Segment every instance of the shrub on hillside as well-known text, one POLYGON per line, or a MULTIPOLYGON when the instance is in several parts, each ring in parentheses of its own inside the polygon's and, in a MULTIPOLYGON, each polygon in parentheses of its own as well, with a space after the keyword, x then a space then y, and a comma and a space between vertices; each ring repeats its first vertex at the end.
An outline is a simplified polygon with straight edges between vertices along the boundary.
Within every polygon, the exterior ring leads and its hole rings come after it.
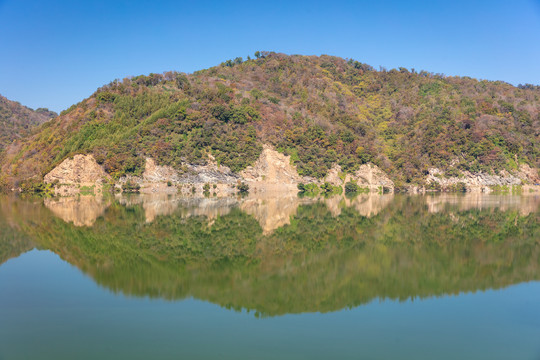
POLYGON ((350 193, 355 193, 359 192, 360 189, 359 186, 355 183, 351 181, 350 181, 345 184, 345 193, 347 193, 352 194, 350 193))

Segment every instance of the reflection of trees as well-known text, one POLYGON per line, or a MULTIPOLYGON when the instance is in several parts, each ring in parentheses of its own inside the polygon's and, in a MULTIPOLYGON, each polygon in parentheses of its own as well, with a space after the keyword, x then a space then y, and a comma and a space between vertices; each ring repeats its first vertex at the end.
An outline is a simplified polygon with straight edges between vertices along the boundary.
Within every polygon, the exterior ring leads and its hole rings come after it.
MULTIPOLYGON (((13 197, 0 196, 0 265, 12 258, 18 257, 21 254, 34 248, 34 245, 29 236, 22 232, 20 230, 18 218, 23 214, 27 213, 26 209, 36 208, 35 204, 18 201, 13 197)), ((41 205, 36 207, 42 209, 41 205)))
POLYGON ((369 217, 359 215, 357 207, 341 202, 339 216, 335 216, 335 203, 330 208, 323 202, 300 205, 286 224, 270 233, 264 231, 256 219, 235 206, 209 219, 203 215, 186 217, 182 205, 165 216, 158 216, 149 224, 143 205, 124 206, 115 201, 91 227, 76 227, 42 210, 37 211, 39 216, 19 216, 17 227, 41 248, 50 249, 91 276, 97 282, 108 289, 128 295, 180 299, 191 296, 236 309, 252 309, 266 315, 274 315, 312 311, 330 311, 362 304, 377 298, 405 299, 413 297, 435 296, 504 286, 540 278, 540 222, 539 211, 520 213, 519 206, 500 208, 494 206, 478 209, 448 202, 444 211, 429 213, 425 198, 396 196, 382 206, 374 206, 380 210, 369 217))

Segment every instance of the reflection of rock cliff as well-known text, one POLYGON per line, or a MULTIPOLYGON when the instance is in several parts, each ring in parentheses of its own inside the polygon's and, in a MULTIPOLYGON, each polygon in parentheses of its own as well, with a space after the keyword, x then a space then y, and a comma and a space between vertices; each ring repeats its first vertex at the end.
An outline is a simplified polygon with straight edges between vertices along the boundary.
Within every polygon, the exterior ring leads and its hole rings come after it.
POLYGON ((347 206, 353 206, 361 216, 370 217, 374 216, 378 214, 392 202, 393 198, 393 194, 384 195, 369 194, 365 195, 360 195, 354 198, 350 201, 350 205, 347 202, 347 206))
POLYGON ((117 196, 117 200, 123 205, 127 206, 142 205, 145 213, 146 222, 148 223, 154 221, 157 216, 164 215, 172 215, 178 207, 178 200, 167 194, 141 194, 139 195, 131 195, 126 197, 121 195, 117 196))
POLYGON ((317 201, 313 199, 301 199, 297 197, 296 193, 276 194, 261 193, 240 199, 230 197, 218 198, 193 198, 163 194, 147 194, 133 195, 128 197, 122 196, 116 197, 120 203, 127 206, 142 205, 145 212, 146 222, 153 222, 157 216, 177 214, 184 218, 203 216, 210 220, 228 214, 232 208, 239 205, 240 209, 244 212, 255 217, 265 232, 268 233, 288 223, 290 216, 295 214, 299 204, 311 203, 317 201))
MULTIPOLYGON (((298 197, 296 192, 279 193, 263 192, 240 199, 229 197, 194 198, 162 193, 154 194, 136 194, 128 196, 118 195, 116 198, 119 203, 125 206, 141 205, 144 210, 146 222, 151 223, 159 216, 165 216, 179 214, 184 218, 203 216, 210 220, 228 214, 234 206, 238 206, 244 212, 253 216, 259 223, 265 235, 281 227, 290 223, 290 218, 295 215, 299 206, 316 202, 323 201, 334 216, 338 216, 343 206, 354 207, 360 215, 370 217, 377 214, 391 202, 393 195, 363 195, 350 199, 340 196, 321 198, 298 197)), ((102 215, 107 207, 110 206, 110 201, 104 201, 101 197, 91 196, 81 196, 45 200, 45 205, 58 217, 77 226, 92 226, 98 217, 102 215)))
POLYGON ((351 199, 341 196, 335 196, 327 198, 321 198, 299 197, 294 193, 284 194, 261 194, 243 199, 240 204, 240 209, 246 213, 254 216, 262 227, 264 234, 269 234, 281 227, 290 224, 290 220, 297 212, 298 206, 303 205, 312 204, 318 202, 323 202, 334 217, 340 216, 342 207, 354 207, 360 216, 371 217, 377 215, 393 201, 393 194, 384 195, 370 194, 363 194, 351 199))
POLYGON ((323 201, 334 216, 338 216, 343 206, 354 207, 360 215, 368 217, 376 215, 388 205, 392 200, 393 195, 379 195, 373 194, 363 195, 350 199, 340 196, 336 196, 328 198, 320 198, 298 197, 296 192, 260 192, 241 199, 228 197, 220 198, 194 198, 163 194, 148 194, 132 195, 127 197, 118 195, 117 200, 125 206, 142 205, 148 223, 154 221, 157 216, 164 215, 181 214, 182 217, 205 216, 210 220, 228 214, 233 206, 238 206, 244 212, 254 217, 259 223, 263 230, 264 234, 268 234, 280 227, 290 224, 290 217, 296 214, 298 206, 323 201))
POLYGON ((110 205, 110 201, 104 201, 101 197, 91 196, 82 196, 78 197, 66 197, 54 199, 45 199, 44 202, 45 206, 53 212, 58 217, 67 222, 71 222, 76 226, 92 226, 98 217, 102 216, 105 211, 110 205))
POLYGON ((365 217, 371 217, 378 214, 392 202, 394 195, 390 194, 380 195, 371 193, 369 194, 362 194, 353 198, 349 198, 340 196, 335 196, 324 199, 324 202, 334 217, 339 216, 343 207, 354 207, 358 214, 365 217))
POLYGON ((540 197, 536 195, 526 196, 498 195, 488 195, 480 193, 468 193, 463 195, 453 194, 443 194, 436 196, 427 196, 425 197, 429 212, 436 213, 450 209, 454 209, 458 211, 465 211, 473 209, 483 210, 496 208, 502 211, 517 210, 524 216, 538 211, 540 203, 540 197))
MULTIPOLYGON (((232 208, 238 206, 240 210, 254 217, 260 225, 266 235, 283 226, 290 224, 291 217, 296 215, 299 206, 318 202, 323 202, 333 217, 339 216, 345 208, 353 208, 361 216, 371 218, 385 210, 396 196, 392 194, 364 194, 351 198, 340 196, 325 198, 298 197, 295 192, 260 192, 243 198, 225 197, 196 198, 170 194, 140 194, 127 196, 119 195, 115 199, 121 204, 127 206, 141 205, 144 210, 146 222, 151 223, 159 216, 179 215, 183 218, 203 216, 210 220, 228 214, 232 208)), ((433 196, 418 196, 425 203, 430 213, 435 213, 454 209, 458 211, 493 209, 497 208, 502 211, 517 210, 523 216, 538 211, 540 200, 538 195, 523 196, 491 195, 476 193, 468 193, 463 195, 451 194, 444 194, 433 196)), ((98 217, 102 215, 111 202, 95 196, 82 196, 75 198, 46 199, 45 204, 54 214, 67 222, 71 222, 78 226, 92 226, 98 217)))
POLYGON ((240 209, 246 213, 255 217, 263 230, 263 234, 268 234, 276 229, 289 224, 291 216, 295 215, 299 205, 315 202, 317 200, 306 198, 300 198, 294 193, 289 193, 284 195, 268 194, 264 196, 256 196, 249 197, 243 200, 240 205, 240 209))
POLYGON ((142 205, 145 212, 146 223, 153 222, 159 216, 165 216, 179 213, 183 217, 187 218, 195 216, 204 216, 210 219, 225 215, 229 212, 232 206, 236 205, 237 201, 233 198, 190 198, 173 195, 161 194, 141 194, 127 197, 123 196, 116 197, 120 203, 127 206, 142 205))
POLYGON ((209 219, 214 219, 219 216, 223 216, 229 213, 233 206, 237 205, 237 200, 233 198, 183 198, 180 203, 181 206, 179 210, 182 217, 203 216, 207 217, 209 219))

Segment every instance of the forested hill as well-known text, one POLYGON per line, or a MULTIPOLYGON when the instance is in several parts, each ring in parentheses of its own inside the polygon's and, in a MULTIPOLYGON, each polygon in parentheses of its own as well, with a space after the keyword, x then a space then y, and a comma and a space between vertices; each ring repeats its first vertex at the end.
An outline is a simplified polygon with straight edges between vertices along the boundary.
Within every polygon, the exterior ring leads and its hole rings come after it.
POLYGON ((24 106, 17 102, 11 101, 0 95, 0 151, 1 151, 14 140, 28 135, 30 130, 36 126, 41 124, 58 115, 48 109, 40 108, 34 111, 34 110, 24 106))
POLYGON ((540 162, 540 87, 531 85, 516 87, 500 81, 480 81, 466 77, 453 77, 406 69, 378 70, 357 61, 328 56, 291 56, 275 53, 257 52, 255 58, 229 60, 218 66, 190 74, 171 72, 128 78, 112 82, 42 126, 39 133, 8 150, 4 160, 1 182, 8 183, 37 175, 42 176, 66 158, 79 153, 91 153, 110 175, 117 178, 128 173, 141 174, 146 156, 154 158, 158 163, 180 168, 182 163, 204 163, 210 154, 236 172, 253 163, 262 151, 262 144, 269 144, 290 156, 301 175, 323 177, 335 162, 345 171, 352 171, 368 161, 379 166, 399 185, 422 183, 429 167, 437 167, 452 173, 461 170, 491 173, 516 170, 521 162, 538 169, 540 162))

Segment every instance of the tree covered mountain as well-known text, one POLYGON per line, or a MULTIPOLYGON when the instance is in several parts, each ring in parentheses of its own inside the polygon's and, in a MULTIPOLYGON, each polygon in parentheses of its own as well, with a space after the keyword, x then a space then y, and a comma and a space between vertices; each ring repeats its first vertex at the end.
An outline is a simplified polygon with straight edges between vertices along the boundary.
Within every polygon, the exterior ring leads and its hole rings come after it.
POLYGON ((40 108, 33 110, 24 106, 17 102, 11 101, 0 95, 0 151, 13 142, 13 140, 21 138, 28 135, 33 128, 49 120, 57 115, 56 113, 44 108, 40 108))
POLYGON ((30 177, 40 178, 63 160, 78 153, 90 153, 115 179, 127 174, 139 175, 143 170, 145 157, 153 157, 159 164, 181 168, 183 163, 199 164, 207 162, 209 153, 220 163, 237 172, 254 163, 262 150, 262 144, 269 144, 290 156, 301 175, 322 178, 336 162, 346 172, 352 172, 364 163, 373 163, 388 173, 397 185, 422 184, 429 168, 438 167, 451 174, 464 170, 489 173, 516 170, 522 162, 538 169, 540 164, 540 87, 529 85, 516 87, 500 81, 480 81, 466 77, 453 77, 402 68, 378 71, 362 62, 329 56, 305 56, 258 52, 255 59, 231 59, 218 66, 190 74, 171 72, 116 80, 98 90, 90 97, 61 113, 59 117, 42 125, 38 133, 10 147, 4 154, 0 181, 9 185, 30 177))

